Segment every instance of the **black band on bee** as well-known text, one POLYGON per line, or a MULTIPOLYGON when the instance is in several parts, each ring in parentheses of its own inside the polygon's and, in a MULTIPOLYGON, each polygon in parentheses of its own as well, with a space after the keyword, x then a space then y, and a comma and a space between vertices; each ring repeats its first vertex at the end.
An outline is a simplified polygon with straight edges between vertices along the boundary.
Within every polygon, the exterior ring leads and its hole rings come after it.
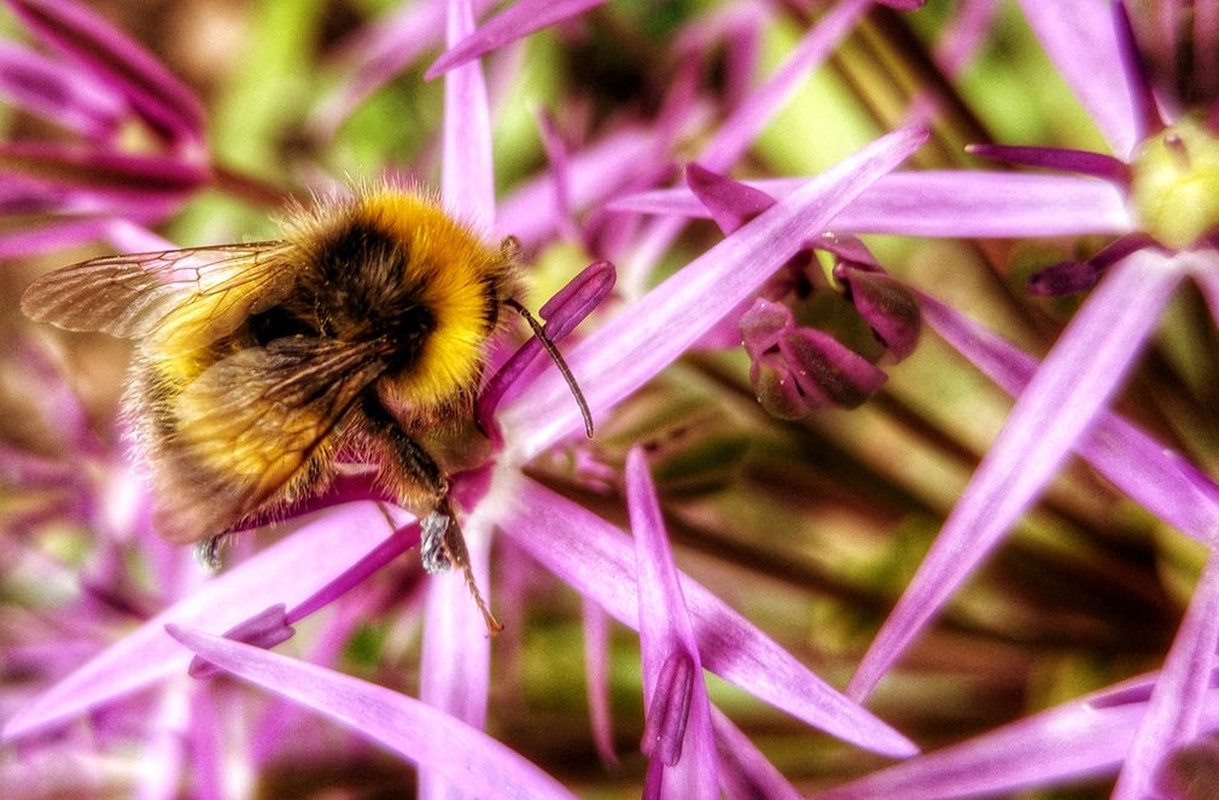
POLYGON ((376 396, 374 391, 368 390, 362 397, 361 410, 369 423, 368 433, 375 437, 378 443, 386 449, 386 453, 401 470, 407 480, 423 487, 437 503, 447 495, 448 485, 440 467, 426 450, 413 438, 403 431, 399 424, 376 396))

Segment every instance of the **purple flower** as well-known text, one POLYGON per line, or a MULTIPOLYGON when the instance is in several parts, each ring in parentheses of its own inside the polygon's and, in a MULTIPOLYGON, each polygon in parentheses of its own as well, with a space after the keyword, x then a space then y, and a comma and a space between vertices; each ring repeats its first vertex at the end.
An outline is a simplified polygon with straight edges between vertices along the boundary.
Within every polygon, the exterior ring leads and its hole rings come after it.
POLYGON ((16 107, 71 132, 73 138, 8 142, 0 146, 0 189, 6 214, 28 214, 36 219, 52 215, 55 221, 0 235, 0 252, 15 256, 102 237, 114 217, 147 224, 166 219, 211 180, 202 107, 198 99, 151 54, 94 13, 68 0, 13 0, 7 4, 48 53, 44 54, 24 46, 7 45, 0 52, 0 93, 16 107), (150 140, 148 146, 137 150, 125 145, 137 128, 150 140))
MULTIPOLYGON (((230 758, 243 775, 283 754, 288 740, 269 729, 303 729, 306 741, 317 735, 293 708, 314 709, 416 762, 420 794, 491 791, 468 775, 499 776, 523 793, 561 795, 563 790, 524 758, 477 730, 484 724, 492 691, 490 660, 493 647, 462 574, 423 578, 394 558, 420 541, 419 522, 377 500, 364 472, 339 481, 334 491, 291 522, 292 534, 252 555, 235 552, 231 569, 204 581, 179 564, 168 564, 156 598, 128 617, 134 624, 118 638, 97 635, 106 646, 21 704, 5 723, 6 741, 28 743, 64 730, 67 723, 85 716, 119 741, 141 727, 105 726, 105 715, 146 706, 144 750, 158 752, 158 769, 141 778, 148 794, 165 794, 175 765, 192 758, 200 792, 216 794, 230 758), (355 637, 361 617, 376 613, 379 602, 411 621, 421 636, 418 699, 342 673, 342 643, 355 637), (260 695, 246 701, 266 710, 268 730, 232 756, 220 743, 226 715, 242 713, 225 681, 184 681, 190 664, 198 677, 229 671, 290 705, 285 708, 260 695), (170 720, 189 731, 189 745, 161 734, 170 720), (325 632, 309 643, 293 633, 315 623, 325 632), (312 663, 262 651, 275 645, 292 649, 312 663)), ((742 745, 743 734, 710 704, 700 682, 703 668, 802 721, 856 746, 893 756, 909 756, 916 748, 907 738, 817 677, 803 662, 673 564, 644 462, 635 454, 627 471, 636 547, 622 530, 527 474, 534 456, 560 453, 582 434, 585 421, 558 371, 494 353, 498 367, 480 411, 497 447, 492 462, 452 477, 452 493, 460 500, 474 582, 497 604, 491 580, 493 537, 508 558, 541 563, 590 605, 642 632, 647 754, 655 766, 651 786, 696 786, 699 794, 718 793, 717 760, 729 786, 772 786, 780 795, 795 793, 760 753, 742 745), (658 625, 671 604, 684 605, 680 618, 658 625)), ((915 151, 927 134, 914 128, 883 136, 781 199, 658 285, 614 309, 564 354, 598 424, 619 404, 685 353, 715 323, 743 302, 860 192, 915 151)), ((446 71, 440 185, 445 205, 490 237, 501 223, 495 200, 490 111, 480 63, 471 60, 446 71)), ((556 340, 598 307, 613 283, 606 264, 597 264, 542 309, 556 340)), ((457 43, 474 29, 469 3, 448 4, 447 41, 457 43)), ((553 170, 572 190, 564 203, 572 208, 582 151, 554 160, 553 170)), ((763 118, 781 97, 774 84, 742 102, 763 118)), ((759 123, 725 133, 724 146, 742 153, 759 123)), ((149 234, 111 222, 105 230, 115 238, 147 241, 149 234)), ((30 459, 19 473, 27 481, 57 473, 30 459)), ((850 15, 837 18, 829 32, 838 37, 864 4, 854 4, 850 15)), ((830 40, 815 28, 809 35, 823 54, 830 40)), ((632 138, 606 137, 614 151, 631 146, 632 138)), ((143 515, 141 537, 152 539, 143 515)))

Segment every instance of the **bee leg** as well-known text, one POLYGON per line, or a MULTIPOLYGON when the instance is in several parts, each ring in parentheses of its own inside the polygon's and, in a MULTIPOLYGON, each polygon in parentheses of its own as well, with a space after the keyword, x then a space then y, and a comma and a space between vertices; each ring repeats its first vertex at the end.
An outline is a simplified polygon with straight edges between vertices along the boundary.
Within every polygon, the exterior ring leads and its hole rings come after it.
POLYGON ((385 456, 395 467, 391 487, 404 506, 410 494, 408 487, 420 486, 429 494, 434 503, 433 510, 421 519, 421 559, 424 569, 431 575, 453 568, 461 570, 466 584, 484 620, 488 633, 495 636, 503 627, 494 616, 484 600, 474 577, 464 536, 449 501, 447 480, 436 462, 416 440, 407 434, 373 394, 369 393, 364 396, 363 411, 369 423, 368 428, 385 456))

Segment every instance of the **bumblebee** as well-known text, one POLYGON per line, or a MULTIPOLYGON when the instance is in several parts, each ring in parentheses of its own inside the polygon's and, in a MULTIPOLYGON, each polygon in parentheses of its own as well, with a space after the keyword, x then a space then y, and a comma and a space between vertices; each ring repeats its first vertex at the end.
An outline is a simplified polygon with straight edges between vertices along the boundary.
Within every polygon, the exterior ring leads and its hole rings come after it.
MULTIPOLYGON (((514 242, 491 246, 424 195, 389 187, 361 190, 353 198, 293 209, 276 240, 96 258, 39 277, 25 292, 21 306, 29 317, 72 330, 97 331, 138 341, 123 407, 152 484, 154 524, 159 535, 175 543, 206 542, 324 489, 334 475, 337 454, 354 452, 378 465, 380 482, 391 497, 423 519, 424 565, 434 572, 451 565, 461 567, 493 630, 498 625, 485 610, 471 578, 463 542, 450 505, 448 476, 419 439, 452 422, 470 419, 485 364, 485 345, 500 326, 504 307, 520 311, 541 337, 541 328, 515 298, 519 291, 514 242)), ((571 379, 552 343, 542 342, 571 379)))

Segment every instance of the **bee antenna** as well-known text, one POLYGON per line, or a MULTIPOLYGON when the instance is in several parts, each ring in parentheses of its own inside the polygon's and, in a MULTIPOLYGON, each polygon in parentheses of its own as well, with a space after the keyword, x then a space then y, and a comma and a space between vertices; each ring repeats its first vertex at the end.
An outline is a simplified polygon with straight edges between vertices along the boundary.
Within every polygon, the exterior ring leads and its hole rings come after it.
POLYGON ((505 302, 524 318, 556 367, 564 378, 581 412, 583 418, 586 436, 591 439, 594 435, 594 427, 591 413, 584 396, 570 369, 553 340, 547 335, 543 327, 533 315, 521 304, 513 298, 508 298, 505 302))

